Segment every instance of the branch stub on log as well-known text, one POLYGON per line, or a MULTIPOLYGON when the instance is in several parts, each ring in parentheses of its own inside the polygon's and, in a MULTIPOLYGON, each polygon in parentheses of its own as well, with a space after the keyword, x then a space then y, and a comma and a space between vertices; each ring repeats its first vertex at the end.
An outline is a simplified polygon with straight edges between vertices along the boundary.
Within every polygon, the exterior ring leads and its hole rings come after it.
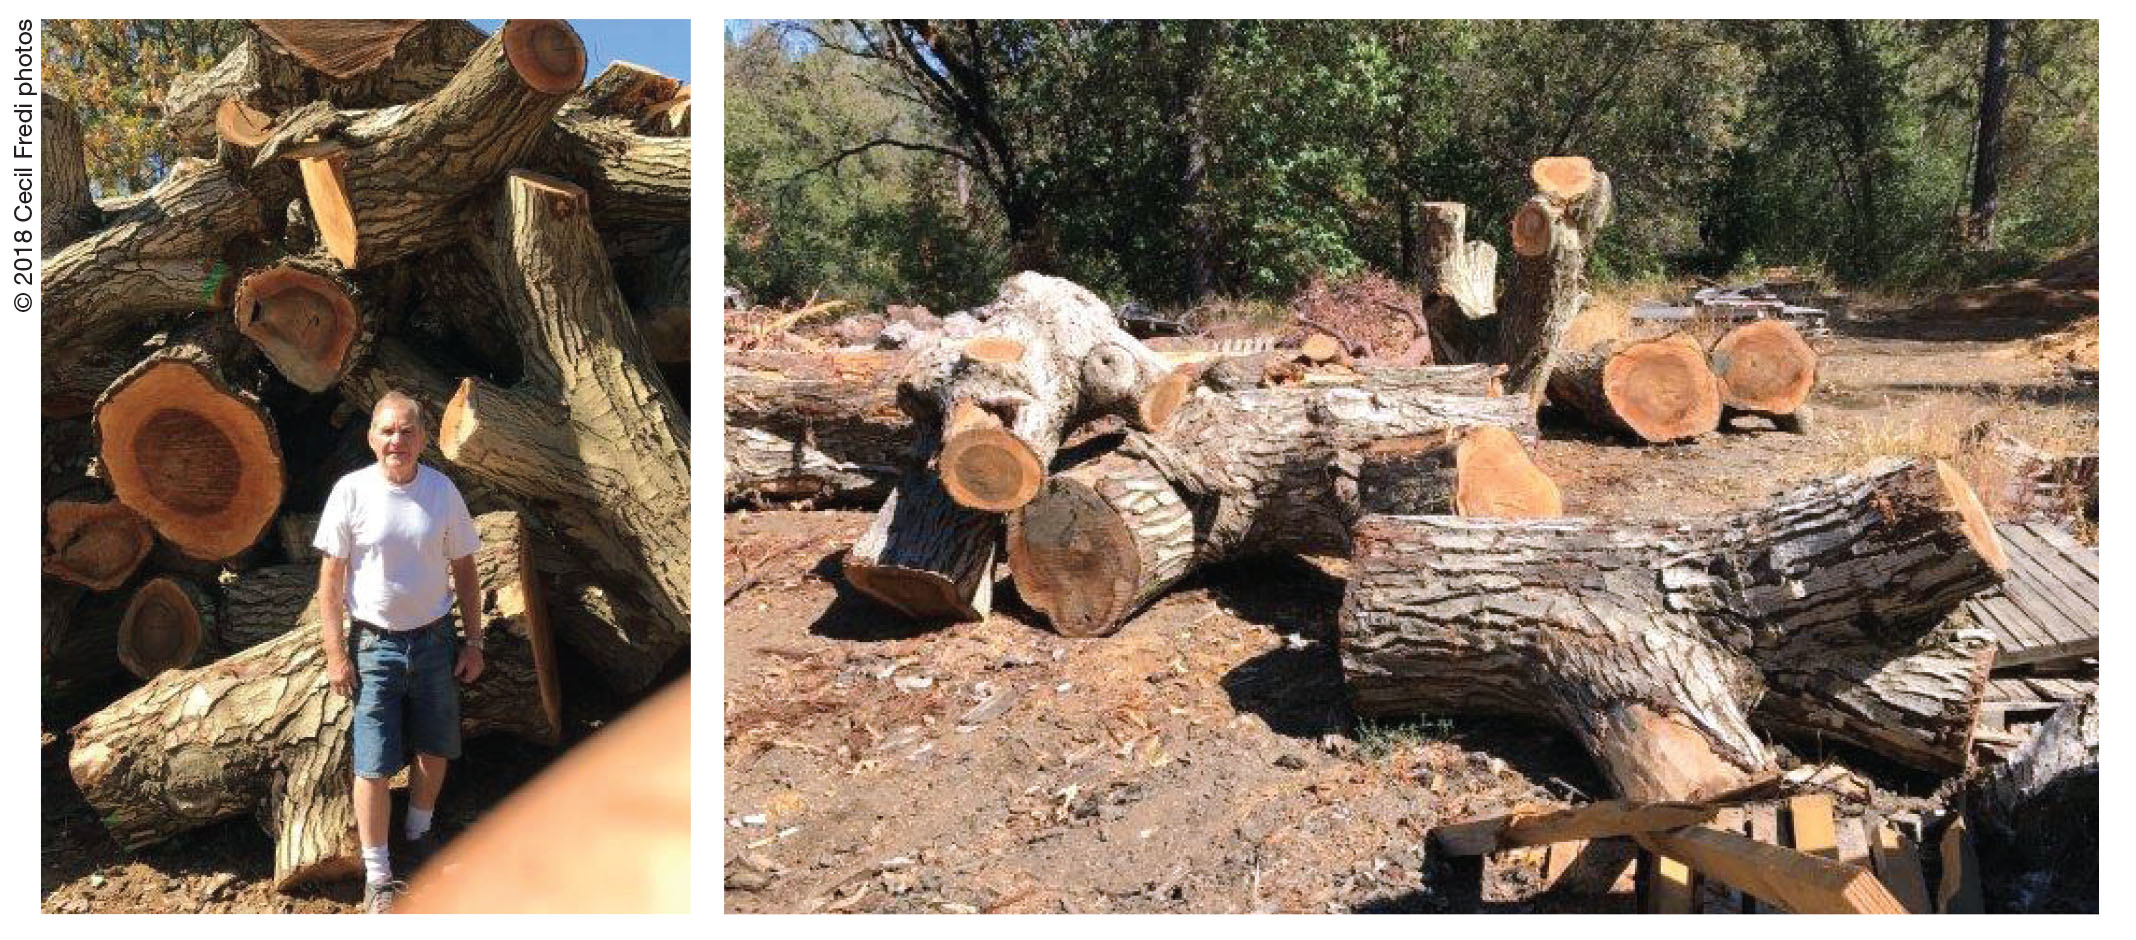
POLYGON ((271 138, 274 121, 272 117, 246 105, 242 100, 233 97, 225 99, 216 111, 215 128, 218 136, 226 142, 248 149, 256 149, 271 138))

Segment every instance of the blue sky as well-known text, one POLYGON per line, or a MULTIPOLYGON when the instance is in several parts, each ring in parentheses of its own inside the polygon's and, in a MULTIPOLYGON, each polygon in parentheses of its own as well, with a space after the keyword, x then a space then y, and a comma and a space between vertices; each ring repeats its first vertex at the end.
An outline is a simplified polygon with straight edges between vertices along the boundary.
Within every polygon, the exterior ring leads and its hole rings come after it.
MULTIPOLYGON (((648 67, 662 74, 685 81, 690 81, 690 20, 605 20, 571 19, 570 23, 580 36, 587 51, 587 79, 594 77, 612 61, 621 60, 648 67)), ((470 22, 486 32, 494 32, 505 21, 476 19, 470 22)))

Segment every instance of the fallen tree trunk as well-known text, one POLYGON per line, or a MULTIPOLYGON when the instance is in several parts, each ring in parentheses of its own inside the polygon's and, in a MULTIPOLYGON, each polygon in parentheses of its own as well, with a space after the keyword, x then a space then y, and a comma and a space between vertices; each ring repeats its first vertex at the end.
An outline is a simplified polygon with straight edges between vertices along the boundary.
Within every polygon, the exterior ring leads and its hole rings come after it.
POLYGON ((938 478, 921 468, 908 470, 874 517, 872 524, 844 558, 841 569, 850 586, 918 621, 979 621, 991 611, 994 558, 1002 527, 998 517, 956 505, 938 478))
POLYGON ((550 120, 583 78, 585 52, 575 32, 561 20, 510 20, 472 53, 450 82, 428 97, 407 107, 379 110, 340 129, 329 144, 298 155, 307 200, 324 246, 344 267, 359 271, 458 240, 466 221, 457 210, 534 150, 550 120))
MULTIPOLYGON (((115 841, 131 851, 254 809, 275 840, 275 887, 284 892, 307 883, 348 877, 361 870, 351 799, 350 735, 351 699, 329 690, 315 604, 304 606, 298 619, 280 636, 198 669, 166 672, 71 729, 70 774, 115 841)), ((539 743, 554 743, 558 730, 555 703, 542 697, 555 688, 552 665, 540 653, 545 625, 526 579, 526 543, 513 524, 485 517, 478 560, 485 617, 491 623, 484 676, 464 692, 462 721, 467 734, 501 730, 539 743)), ((286 612, 303 593, 303 581, 281 576, 274 591, 233 592, 233 617, 256 621, 258 614, 239 609, 250 604, 286 612)))
POLYGON ((155 535, 151 525, 137 513, 117 500, 94 502, 59 500, 47 505, 45 519, 43 574, 99 591, 110 591, 122 585, 135 571, 154 545, 155 535))
POLYGON ((494 233, 477 247, 506 297, 501 319, 523 338, 523 379, 509 389, 465 378, 443 413, 439 437, 445 456, 485 481, 526 502, 583 555, 583 560, 612 590, 633 595, 652 616, 626 625, 625 633, 589 636, 571 632, 563 637, 622 691, 643 688, 690 639, 689 429, 671 392, 666 388, 609 274, 608 261, 588 219, 585 193, 572 185, 515 172, 508 178, 493 211, 494 233))
POLYGON ((1661 339, 1628 343, 1608 342, 1579 353, 1566 353, 1549 375, 1549 400, 1576 411, 1594 426, 1627 433, 1647 443, 1662 443, 1693 438, 1718 429, 1721 415, 1720 385, 1696 341, 1678 333, 1661 339))
POLYGON ((919 354, 899 388, 899 402, 916 423, 939 430, 945 459, 937 465, 946 489, 958 504, 991 512, 1007 512, 1030 500, 1063 439, 1075 426, 1102 415, 1117 415, 1141 430, 1161 428, 1184 399, 1192 375, 1153 353, 1119 327, 1110 310, 1087 290, 1061 279, 1025 272, 1005 282, 981 333, 962 343, 940 343, 919 354), (992 422, 970 422, 971 411, 957 409, 963 401, 993 417, 992 422), (949 425, 958 419, 965 422, 955 430, 972 436, 961 442, 949 425))
POLYGON ((1942 463, 1887 461, 1797 490, 1735 517, 1680 524, 1616 524, 1584 519, 1517 522, 1370 515, 1357 524, 1354 572, 1340 618, 1344 669, 1359 714, 1490 712, 1536 716, 1561 722, 1579 736, 1618 792, 1630 800, 1695 799, 1744 785, 1772 762, 1751 726, 1751 713, 1775 671, 1786 682, 1843 636, 1858 638, 1839 657, 1873 639, 1889 644, 1926 633, 1968 594, 1998 582, 2007 564, 1996 536, 1963 482, 1942 463))
POLYGON ((1757 320, 1728 330, 1714 343, 1708 359, 1718 378, 1722 405, 1727 412, 1765 416, 1786 429, 1800 430, 1795 421, 1816 382, 1818 356, 1793 325, 1783 320, 1757 320))
POLYGON ((866 466, 900 466, 914 462, 917 437, 913 422, 900 411, 896 397, 898 378, 912 358, 904 353, 831 353, 823 355, 731 351, 726 354, 723 421, 730 427, 755 429, 815 448, 839 461, 866 466))
POLYGON ((1008 557, 1021 597, 1063 635, 1092 636, 1111 634, 1130 616, 1196 567, 1255 555, 1297 553, 1348 553, 1350 520, 1336 466, 1341 454, 1377 441, 1430 435, 1451 444, 1480 428, 1511 429, 1505 440, 1517 453, 1520 438, 1534 439, 1533 415, 1523 399, 1469 397, 1370 387, 1278 388, 1195 397, 1158 435, 1131 434, 1117 451, 1049 478, 1038 498, 1009 516, 1008 557))
POLYGON ((747 504, 805 503, 813 507, 848 505, 878 505, 898 480, 903 463, 858 464, 839 459, 817 448, 766 431, 729 425, 725 430, 725 453, 724 500, 729 507, 747 504))

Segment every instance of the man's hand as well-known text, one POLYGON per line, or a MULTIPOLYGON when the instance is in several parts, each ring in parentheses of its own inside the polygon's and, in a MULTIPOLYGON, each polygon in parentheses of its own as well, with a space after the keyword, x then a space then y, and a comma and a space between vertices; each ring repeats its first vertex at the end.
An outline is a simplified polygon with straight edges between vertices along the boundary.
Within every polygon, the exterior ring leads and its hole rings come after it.
POLYGON ((356 675, 352 662, 346 655, 329 657, 326 671, 333 691, 344 696, 351 696, 354 691, 356 675))
POLYGON ((453 675, 464 684, 470 684, 478 679, 484 669, 484 660, 482 650, 477 647, 470 645, 462 648, 453 675))

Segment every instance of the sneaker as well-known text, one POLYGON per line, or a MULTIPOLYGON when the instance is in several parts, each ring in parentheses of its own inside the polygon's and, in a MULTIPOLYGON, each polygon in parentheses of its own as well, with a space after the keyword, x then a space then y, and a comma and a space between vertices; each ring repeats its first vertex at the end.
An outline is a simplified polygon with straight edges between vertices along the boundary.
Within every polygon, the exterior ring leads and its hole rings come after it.
POLYGON ((417 870, 439 851, 442 845, 437 829, 433 827, 420 837, 413 839, 403 839, 395 854, 411 872, 417 870))
POLYGON ((382 883, 366 883, 363 902, 364 913, 381 914, 390 913, 400 894, 406 890, 405 882, 393 880, 382 883))

